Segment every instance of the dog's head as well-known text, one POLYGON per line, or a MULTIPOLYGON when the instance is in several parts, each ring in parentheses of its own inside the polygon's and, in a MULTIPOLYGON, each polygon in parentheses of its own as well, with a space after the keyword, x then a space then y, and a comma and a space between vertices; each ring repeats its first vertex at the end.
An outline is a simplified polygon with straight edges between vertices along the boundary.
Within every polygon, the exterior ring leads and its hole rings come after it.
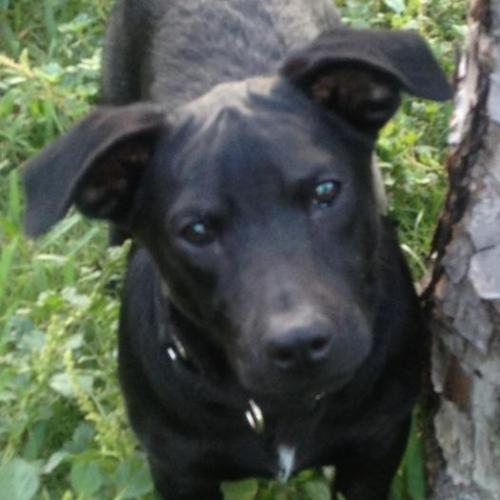
POLYGON ((290 55, 277 76, 225 84, 167 117, 159 105, 141 104, 96 110, 28 164, 25 173, 27 199, 26 232, 35 236, 49 229, 73 204, 88 217, 106 219, 124 228, 147 247, 155 259, 175 308, 204 331, 208 342, 219 347, 244 386, 253 391, 272 394, 340 387, 359 369, 373 348, 372 328, 377 306, 381 228, 371 168, 372 149, 378 132, 398 108, 401 90, 429 99, 442 100, 450 97, 450 88, 425 43, 414 33, 341 29, 323 35, 307 47, 290 55))

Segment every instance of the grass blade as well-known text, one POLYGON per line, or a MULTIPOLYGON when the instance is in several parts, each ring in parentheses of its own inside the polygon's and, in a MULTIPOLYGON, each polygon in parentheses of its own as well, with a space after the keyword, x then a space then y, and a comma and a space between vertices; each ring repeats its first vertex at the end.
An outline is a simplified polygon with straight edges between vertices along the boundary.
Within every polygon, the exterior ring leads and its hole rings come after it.
POLYGON ((18 243, 18 238, 16 238, 2 248, 0 255, 0 303, 2 303, 6 293, 10 275, 12 270, 14 257, 17 249, 18 243))

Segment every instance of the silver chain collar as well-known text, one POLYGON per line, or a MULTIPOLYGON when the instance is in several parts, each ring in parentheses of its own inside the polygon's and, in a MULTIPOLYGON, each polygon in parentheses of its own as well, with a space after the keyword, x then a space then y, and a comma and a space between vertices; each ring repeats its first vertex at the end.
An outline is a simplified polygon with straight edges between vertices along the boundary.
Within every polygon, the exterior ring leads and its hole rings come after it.
POLYGON ((250 426, 254 431, 255 433, 260 434, 264 433, 265 427, 265 422, 262 410, 260 408, 255 402, 255 401, 251 399, 248 401, 249 405, 249 410, 245 411, 245 416, 250 426))
MULTIPOLYGON (((253 431, 257 434, 263 434, 265 427, 265 422, 262 410, 254 400, 250 399, 248 402, 249 408, 245 413, 246 420, 253 431)), ((167 347, 166 352, 172 362, 177 362, 180 358, 183 362, 188 360, 187 352, 181 341, 174 335, 172 335, 172 343, 174 344, 167 347)))

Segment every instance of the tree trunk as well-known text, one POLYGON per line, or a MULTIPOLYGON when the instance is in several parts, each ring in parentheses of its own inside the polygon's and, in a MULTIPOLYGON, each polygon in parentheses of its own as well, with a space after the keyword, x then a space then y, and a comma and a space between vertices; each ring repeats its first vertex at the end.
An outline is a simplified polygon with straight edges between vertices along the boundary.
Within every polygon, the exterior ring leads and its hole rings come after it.
POLYGON ((432 347, 431 383, 438 400, 438 406, 434 420, 435 454, 431 472, 433 500, 500 500, 500 0, 470 0, 468 42, 457 74, 457 94, 450 138, 451 151, 448 164, 450 188, 445 209, 440 221, 434 242, 436 264, 432 281, 425 295, 431 315, 432 347))

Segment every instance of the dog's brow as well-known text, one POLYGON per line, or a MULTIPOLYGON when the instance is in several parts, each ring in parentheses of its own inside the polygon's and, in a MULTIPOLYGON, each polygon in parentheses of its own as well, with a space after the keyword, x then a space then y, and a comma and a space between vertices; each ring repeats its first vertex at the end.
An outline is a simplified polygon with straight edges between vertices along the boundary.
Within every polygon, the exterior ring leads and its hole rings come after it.
POLYGON ((335 162, 333 161, 323 164, 301 166, 301 169, 294 172, 292 168, 290 172, 288 170, 285 180, 288 185, 293 188, 299 188, 305 186, 311 185, 321 180, 325 180, 339 174, 335 166, 335 162))
POLYGON ((218 214, 222 213, 221 207, 216 203, 211 204, 200 202, 197 203, 196 200, 192 200, 192 202, 174 205, 167 216, 167 224, 170 226, 177 226, 192 219, 201 218, 219 219, 220 217, 218 214))

